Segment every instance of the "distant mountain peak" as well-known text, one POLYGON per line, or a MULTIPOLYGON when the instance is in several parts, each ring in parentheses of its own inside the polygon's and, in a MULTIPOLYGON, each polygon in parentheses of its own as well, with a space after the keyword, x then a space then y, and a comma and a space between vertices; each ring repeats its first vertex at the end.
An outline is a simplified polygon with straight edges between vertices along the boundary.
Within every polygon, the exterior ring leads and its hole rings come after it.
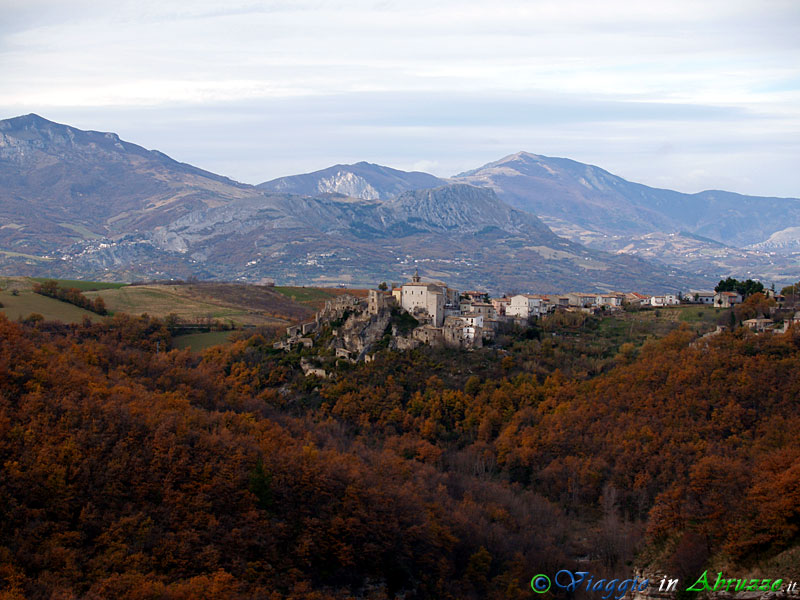
POLYGON ((542 158, 546 158, 539 155, 524 151, 520 151, 500 159, 497 163, 511 162, 517 160, 530 161, 534 161, 538 160, 542 158))
POLYGON ((583 285, 595 289, 630 287, 644 290, 674 288, 673 270, 589 250, 572 242, 595 244, 595 248, 663 260, 670 248, 688 252, 679 264, 690 265, 693 272, 719 272, 716 259, 694 258, 695 249, 719 251, 711 240, 737 246, 764 242, 766 247, 789 251, 800 227, 800 201, 748 197, 717 191, 689 195, 634 184, 592 165, 520 151, 447 181, 423 172, 399 170, 366 161, 335 165, 315 172, 280 178, 254 187, 229 180, 120 139, 116 133, 83 130, 56 123, 33 113, 0 121, 0 249, 11 251, 0 263, 41 258, 40 274, 55 265, 49 258, 63 252, 60 270, 90 268, 104 274, 132 271, 163 277, 167 272, 182 275, 195 270, 221 277, 283 277, 293 281, 381 280, 414 261, 440 260, 436 268, 456 282, 545 289, 583 285), (558 239, 544 222, 573 240, 558 239), (670 235, 683 230, 695 237, 670 235))
POLYGON ((410 190, 430 188, 443 185, 448 182, 426 173, 418 172, 408 172, 364 161, 352 164, 338 164, 315 172, 279 178, 260 184, 258 188, 269 191, 316 197, 327 194, 336 193, 366 200, 387 200, 410 190))
POLYGON ((320 179, 317 185, 317 190, 321 193, 325 194, 332 193, 339 193, 351 197, 371 200, 380 198, 380 193, 364 178, 347 169, 341 169, 329 177, 320 179))
POLYGON ((31 113, 19 116, 4 120, 4 122, 14 125, 18 124, 33 123, 55 125, 59 125, 56 123, 48 120, 35 113, 31 113))
POLYGON ((19 131, 46 129, 60 128, 65 130, 70 129, 68 126, 59 124, 48 120, 34 113, 18 116, 0 121, 0 131, 8 132, 19 131))
POLYGON ((519 151, 477 168, 454 175, 453 179, 475 176, 476 175, 485 176, 491 172, 496 174, 501 173, 508 176, 513 176, 517 173, 527 173, 530 169, 540 168, 546 165, 547 161, 552 160, 547 157, 523 151, 519 151))
POLYGON ((124 235, 168 222, 189 211, 217 206, 244 196, 262 198, 264 193, 228 179, 176 161, 165 155, 122 140, 116 133, 83 130, 54 122, 32 113, 0 121, 0 223, 13 225, 0 229, 0 248, 12 248, 32 255, 49 254, 74 242, 108 236, 124 235))
POLYGON ((576 241, 583 241, 588 233, 601 236, 598 245, 605 244, 605 238, 624 237, 660 232, 687 231, 723 244, 743 246, 764 241, 773 233, 789 226, 800 227, 800 203, 793 199, 784 200, 742 196, 728 192, 711 191, 689 194, 654 188, 628 181, 597 166, 568 159, 518 152, 457 176, 450 180, 491 188, 503 200, 516 208, 536 214, 576 241))

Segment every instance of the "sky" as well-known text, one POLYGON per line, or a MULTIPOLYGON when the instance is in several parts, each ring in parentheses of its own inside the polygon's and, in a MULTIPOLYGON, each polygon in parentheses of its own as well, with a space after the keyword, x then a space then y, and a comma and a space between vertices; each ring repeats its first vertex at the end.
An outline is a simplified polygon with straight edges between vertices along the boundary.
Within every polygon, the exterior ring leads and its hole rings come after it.
POLYGON ((719 188, 749 194, 800 197, 800 1, 796 0, 613 0, 377 1, 329 1, 165 0, 0 0, 0 119, 31 113, 83 129, 117 132, 124 140, 164 152, 177 159, 249 184, 360 160, 447 177, 519 151, 566 157, 602 167, 629 180, 686 192, 719 188))

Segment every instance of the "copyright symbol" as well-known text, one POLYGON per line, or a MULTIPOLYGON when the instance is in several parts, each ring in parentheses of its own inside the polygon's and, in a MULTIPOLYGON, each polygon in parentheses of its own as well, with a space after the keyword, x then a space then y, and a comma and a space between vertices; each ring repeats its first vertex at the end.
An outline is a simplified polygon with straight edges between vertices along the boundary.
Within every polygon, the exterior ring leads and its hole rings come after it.
POLYGON ((532 578, 531 583, 531 587, 535 592, 540 594, 546 592, 550 589, 551 583, 549 577, 543 574, 538 574, 532 578))

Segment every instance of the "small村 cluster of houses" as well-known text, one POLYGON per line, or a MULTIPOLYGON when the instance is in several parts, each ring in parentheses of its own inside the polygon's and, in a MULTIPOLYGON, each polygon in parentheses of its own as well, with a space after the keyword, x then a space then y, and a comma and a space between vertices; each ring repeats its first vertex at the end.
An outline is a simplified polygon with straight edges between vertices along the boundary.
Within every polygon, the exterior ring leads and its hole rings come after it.
POLYGON ((644 305, 658 307, 677 305, 684 303, 694 303, 726 308, 742 302, 742 296, 735 292, 698 292, 682 295, 678 294, 646 295, 635 292, 622 293, 618 292, 597 294, 575 292, 563 294, 520 294, 490 299, 485 292, 467 291, 460 293, 441 282, 422 282, 419 275, 415 274, 412 281, 393 289, 391 293, 398 305, 412 314, 420 310, 427 312, 436 324, 440 325, 445 317, 455 315, 479 314, 487 318, 502 316, 525 318, 542 316, 560 308, 598 309, 619 308, 624 304, 644 305))
POLYGON ((624 304, 645 305, 657 307, 676 305, 686 301, 726 308, 742 301, 742 297, 734 292, 699 292, 682 298, 677 294, 669 294, 650 296, 635 292, 590 294, 577 292, 562 294, 519 294, 490 299, 486 293, 477 291, 460 292, 441 282, 423 282, 416 272, 411 281, 384 293, 376 291, 370 291, 371 302, 386 304, 392 302, 416 318, 422 325, 414 331, 415 338, 424 343, 469 346, 479 345, 481 340, 492 336, 499 323, 541 317, 560 309, 591 311, 621 309, 624 304))
POLYGON ((737 292, 698 292, 684 295, 672 294, 649 296, 635 292, 615 293, 518 294, 491 299, 487 293, 478 291, 459 291, 439 281, 422 281, 417 271, 411 281, 389 291, 369 290, 367 302, 348 295, 326 303, 326 307, 317 314, 314 321, 287 328, 287 339, 275 344, 276 348, 291 349, 296 343, 309 347, 315 344, 311 335, 320 330, 323 323, 338 323, 331 346, 338 357, 356 360, 367 360, 372 347, 391 324, 391 312, 400 309, 413 316, 418 324, 411 332, 400 332, 392 326, 392 348, 406 349, 422 344, 469 348, 482 346, 484 340, 494 336, 501 323, 508 322, 523 325, 531 318, 540 318, 559 309, 585 312, 621 310, 624 304, 631 305, 662 307, 691 303, 727 308, 743 301, 737 292))

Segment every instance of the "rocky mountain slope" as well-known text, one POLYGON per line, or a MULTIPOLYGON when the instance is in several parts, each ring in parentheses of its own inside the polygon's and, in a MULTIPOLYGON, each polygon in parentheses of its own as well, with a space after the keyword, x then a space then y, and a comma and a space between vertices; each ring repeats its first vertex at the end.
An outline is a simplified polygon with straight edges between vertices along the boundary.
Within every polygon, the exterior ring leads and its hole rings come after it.
POLYGON ((240 201, 203 211, 196 211, 159 230, 154 241, 160 250, 181 252, 213 276, 255 280, 265 274, 285 282, 329 284, 369 285, 381 280, 403 281, 417 268, 426 275, 463 286, 483 286, 496 291, 633 288, 649 290, 674 289, 697 283, 696 279, 632 257, 616 256, 588 249, 553 234, 541 221, 500 201, 493 191, 460 184, 407 192, 390 201, 300 197, 273 195, 261 201, 240 201))
POLYGON ((196 210, 220 206, 232 200, 262 195, 251 187, 174 160, 163 154, 120 140, 116 134, 81 130, 52 122, 32 114, 0 122, 0 249, 26 254, 50 254, 70 243, 149 230, 196 210))
POLYGON ((499 196, 513 206, 536 214, 548 221, 559 222, 609 235, 642 235, 656 231, 669 232, 687 231, 728 245, 742 247, 764 241, 774 233, 785 228, 787 222, 800 224, 800 199, 756 197, 715 190, 686 194, 630 182, 597 167, 562 158, 554 158, 521 152, 456 176, 453 180, 494 189, 499 196))
POLYGON ((563 158, 553 158, 521 152, 459 175, 451 180, 492 188, 501 199, 522 210, 534 212, 557 234, 590 247, 620 254, 634 255, 713 278, 729 274, 744 277, 757 277, 769 282, 789 282, 795 280, 800 264, 800 200, 791 198, 752 197, 721 191, 706 191, 695 194, 685 194, 629 182, 602 169, 563 158))
POLYGON ((762 242, 753 245, 752 247, 769 250, 800 251, 800 226, 790 226, 775 232, 767 239, 762 242))
POLYGON ((419 172, 406 172, 379 165, 363 162, 350 165, 337 165, 312 173, 283 177, 260 184, 259 188, 268 191, 313 196, 328 194, 336 194, 349 197, 369 200, 380 199, 389 199, 409 190, 429 188, 442 185, 447 182, 430 174, 419 172))
POLYGON ((635 289, 646 291, 674 290, 706 284, 706 280, 635 258, 594 251, 555 235, 535 215, 512 208, 492 191, 461 183, 446 185, 433 176, 399 171, 365 163, 353 166, 352 188, 332 184, 314 197, 269 191, 209 173, 124 141, 111 133, 85 132, 31 115, 0 122, 0 269, 5 272, 124 280, 197 276, 203 278, 251 281, 270 279, 291 283, 372 285, 381 280, 401 281, 418 267, 423 274, 459 285, 480 286, 496 291, 528 290, 533 291, 635 289), (342 196, 341 190, 367 198, 342 196))

